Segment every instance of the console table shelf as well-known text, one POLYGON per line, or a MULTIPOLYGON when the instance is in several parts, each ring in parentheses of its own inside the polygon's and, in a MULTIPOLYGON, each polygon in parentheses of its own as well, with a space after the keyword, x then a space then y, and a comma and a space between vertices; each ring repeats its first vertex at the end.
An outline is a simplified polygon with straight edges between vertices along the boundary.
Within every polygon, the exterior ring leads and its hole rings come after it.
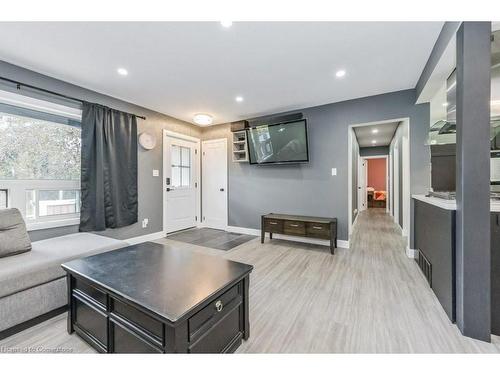
POLYGON ((265 233, 268 232, 271 240, 273 233, 329 240, 331 254, 334 254, 334 251, 337 246, 337 218, 329 218, 305 216, 294 215, 276 214, 271 213, 261 217, 261 243, 264 243, 265 233))

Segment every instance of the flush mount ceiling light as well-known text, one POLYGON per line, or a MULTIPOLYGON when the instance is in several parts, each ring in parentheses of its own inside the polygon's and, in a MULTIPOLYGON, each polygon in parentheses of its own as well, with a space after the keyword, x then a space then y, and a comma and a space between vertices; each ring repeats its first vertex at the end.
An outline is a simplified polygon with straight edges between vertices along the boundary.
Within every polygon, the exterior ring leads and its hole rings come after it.
POLYGON ((220 23, 223 27, 227 28, 231 27, 233 22, 232 21, 224 20, 225 21, 220 21, 220 23))
POLYGON ((346 71, 344 70, 338 70, 335 74, 337 78, 341 78, 345 76, 346 75, 346 71))
POLYGON ((212 116, 207 114, 195 114, 193 118, 194 123, 195 123, 202 126, 206 126, 212 124, 213 120, 212 116))
POLYGON ((244 98, 242 96, 238 96, 235 98, 236 102, 243 102, 244 98))
POLYGON ((373 129, 372 132, 373 134, 377 134, 378 133, 378 129, 373 129))
POLYGON ((128 71, 124 68, 118 68, 117 71, 117 73, 123 76, 127 76, 128 75, 128 71))

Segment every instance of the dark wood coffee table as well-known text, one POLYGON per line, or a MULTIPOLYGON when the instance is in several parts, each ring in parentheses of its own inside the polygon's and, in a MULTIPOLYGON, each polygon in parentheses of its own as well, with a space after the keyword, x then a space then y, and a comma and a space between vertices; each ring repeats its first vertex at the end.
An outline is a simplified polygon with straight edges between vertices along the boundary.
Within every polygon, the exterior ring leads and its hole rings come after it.
POLYGON ((234 352, 244 339, 249 338, 249 303, 248 299, 249 275, 253 266, 216 257, 173 248, 167 245, 148 242, 68 262, 61 266, 67 273, 69 310, 68 319, 68 333, 75 332, 98 351, 112 353, 217 353, 234 352))

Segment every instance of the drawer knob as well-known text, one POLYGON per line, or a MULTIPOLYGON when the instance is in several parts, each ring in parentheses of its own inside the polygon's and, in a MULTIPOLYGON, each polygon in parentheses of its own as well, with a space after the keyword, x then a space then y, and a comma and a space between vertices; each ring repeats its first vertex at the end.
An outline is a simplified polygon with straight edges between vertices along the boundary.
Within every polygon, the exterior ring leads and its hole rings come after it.
POLYGON ((221 312, 223 309, 223 304, 221 300, 218 300, 215 304, 215 305, 217 312, 221 312))
POLYGON ((291 227, 298 227, 298 224, 290 224, 291 227))
POLYGON ((277 225, 277 222, 268 222, 272 225, 277 225))
POLYGON ((322 229, 322 227, 318 226, 313 226, 313 229, 322 229))

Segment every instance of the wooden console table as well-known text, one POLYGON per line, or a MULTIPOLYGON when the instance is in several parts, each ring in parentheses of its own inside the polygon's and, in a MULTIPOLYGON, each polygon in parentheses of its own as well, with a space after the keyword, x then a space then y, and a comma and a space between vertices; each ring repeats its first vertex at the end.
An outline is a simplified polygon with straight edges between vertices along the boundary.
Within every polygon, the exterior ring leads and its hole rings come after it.
POLYGON ((293 215, 275 214, 271 213, 261 217, 261 243, 264 243, 265 233, 269 232, 271 240, 273 233, 329 240, 331 254, 334 254, 334 251, 337 246, 337 218, 327 218, 293 215))

